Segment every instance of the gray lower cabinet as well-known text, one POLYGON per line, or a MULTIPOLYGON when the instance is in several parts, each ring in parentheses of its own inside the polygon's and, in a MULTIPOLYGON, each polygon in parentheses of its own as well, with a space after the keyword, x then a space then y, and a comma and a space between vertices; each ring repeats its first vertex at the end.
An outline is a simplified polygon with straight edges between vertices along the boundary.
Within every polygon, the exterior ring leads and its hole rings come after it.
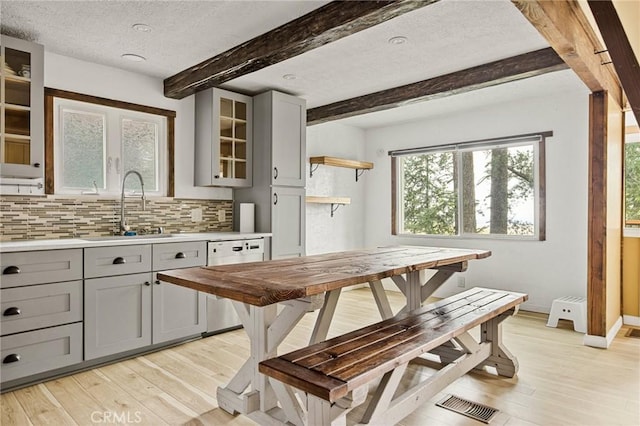
POLYGON ((83 342, 82 253, 82 249, 58 250, 4 253, 0 257, 0 268, 2 275, 0 282, 0 378, 3 388, 6 383, 36 374, 79 363, 83 360, 83 342))
POLYGON ((271 208, 271 232, 279 238, 272 238, 271 254, 271 258, 274 259, 303 256, 305 252, 305 189, 294 187, 273 187, 272 192, 273 204, 271 208))
POLYGON ((156 344, 202 333, 206 331, 206 294, 184 287, 160 281, 154 272, 154 282, 152 296, 152 342, 156 344))
POLYGON ((9 381, 82 362, 82 322, 60 326, 5 336, 1 337, 0 359, 1 357, 0 373, 3 383, 9 381))
MULTIPOLYGON (((157 280, 157 272, 154 272, 154 282, 152 294, 152 340, 153 344, 165 342, 199 334, 206 331, 206 294, 197 291, 157 280)), ((200 266, 205 266, 207 255, 207 242, 187 242, 183 243, 153 244, 153 267, 154 271, 200 266)))
POLYGON ((150 345, 151 341, 151 285, 152 277, 150 272, 146 273, 91 279, 85 280, 84 304, 85 308, 84 324, 85 330, 85 360, 89 360, 150 345))

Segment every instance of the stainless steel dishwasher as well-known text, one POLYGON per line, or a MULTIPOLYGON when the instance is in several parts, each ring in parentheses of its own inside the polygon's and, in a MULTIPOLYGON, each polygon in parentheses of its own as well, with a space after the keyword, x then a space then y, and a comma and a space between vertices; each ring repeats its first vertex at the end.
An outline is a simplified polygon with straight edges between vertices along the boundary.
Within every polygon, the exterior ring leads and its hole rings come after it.
MULTIPOLYGON (((264 239, 255 239, 224 241, 212 241, 208 242, 208 265, 215 265, 234 264, 260 261, 264 261, 264 239)), ((207 304, 207 328, 206 335, 213 334, 241 327, 240 321, 230 301, 223 298, 218 299, 216 296, 208 295, 207 304)))

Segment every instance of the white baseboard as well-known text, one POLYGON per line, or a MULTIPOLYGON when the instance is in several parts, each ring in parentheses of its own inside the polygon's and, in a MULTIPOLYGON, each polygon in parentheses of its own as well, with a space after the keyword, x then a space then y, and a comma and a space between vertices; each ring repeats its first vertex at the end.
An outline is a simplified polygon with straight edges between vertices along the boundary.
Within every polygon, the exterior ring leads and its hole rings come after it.
POLYGON ((623 323, 626 325, 640 327, 640 317, 628 315, 623 315, 623 323))
POLYGON ((619 317, 611 329, 607 333, 606 337, 600 336, 596 336, 585 334, 583 342, 584 345, 594 347, 607 349, 611 344, 613 340, 616 336, 618 332, 621 328, 623 323, 622 317, 619 317))

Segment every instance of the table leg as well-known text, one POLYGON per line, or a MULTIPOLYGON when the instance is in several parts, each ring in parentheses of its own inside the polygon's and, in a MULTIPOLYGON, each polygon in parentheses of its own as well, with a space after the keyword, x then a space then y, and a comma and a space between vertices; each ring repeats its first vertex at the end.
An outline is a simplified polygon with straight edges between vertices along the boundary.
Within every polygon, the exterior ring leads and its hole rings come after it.
POLYGON ((310 340, 310 345, 326 340, 330 325, 332 321, 341 291, 341 289, 336 289, 325 293, 324 302, 319 312, 310 340))
POLYGON ((302 299, 287 302, 279 314, 277 314, 277 304, 260 307, 234 302, 234 306, 239 315, 250 341, 251 348, 250 357, 224 388, 218 388, 217 397, 219 406, 231 414, 240 413, 247 415, 255 411, 266 412, 277 406, 277 398, 267 378, 258 372, 258 365, 262 360, 277 356, 277 348, 305 314, 311 310, 317 309, 319 303, 314 299, 302 299))

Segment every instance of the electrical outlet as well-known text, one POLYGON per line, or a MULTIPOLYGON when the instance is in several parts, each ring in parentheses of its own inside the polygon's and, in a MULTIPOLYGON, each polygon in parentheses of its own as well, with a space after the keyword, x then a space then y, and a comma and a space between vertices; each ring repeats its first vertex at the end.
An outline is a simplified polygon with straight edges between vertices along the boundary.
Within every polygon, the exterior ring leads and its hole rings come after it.
POLYGON ((223 222, 226 221, 226 217, 225 210, 221 210, 223 209, 219 210, 218 211, 218 220, 219 222, 223 222))
POLYGON ((464 288, 466 287, 465 278, 464 276, 460 276, 460 274, 457 278, 458 283, 457 284, 458 287, 460 288, 464 288))
POLYGON ((201 222, 203 219, 202 210, 201 208, 191 209, 191 221, 194 222, 201 222))

